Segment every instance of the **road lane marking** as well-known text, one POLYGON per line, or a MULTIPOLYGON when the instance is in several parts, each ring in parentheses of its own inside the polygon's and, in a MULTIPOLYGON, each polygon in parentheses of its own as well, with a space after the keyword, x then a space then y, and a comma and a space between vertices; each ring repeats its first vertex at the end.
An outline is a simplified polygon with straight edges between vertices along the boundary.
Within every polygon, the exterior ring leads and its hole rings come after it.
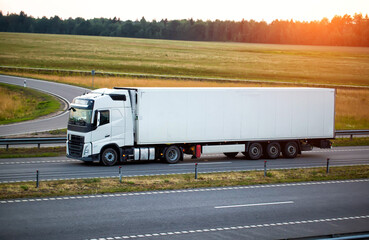
MULTIPOLYGON (((341 180, 335 181, 313 182, 294 183, 282 184, 259 185, 247 186, 223 187, 212 188, 192 189, 173 190, 165 191, 158 191, 131 193, 102 194, 93 195, 75 196, 64 197, 50 198, 26 199, 22 199, 21 203, 22 202, 32 202, 36 203, 40 201, 47 201, 51 200, 52 201, 73 200, 77 199, 78 200, 83 200, 99 198, 126 197, 141 196, 145 195, 160 194, 168 194, 201 192, 218 191, 240 190, 247 189, 274 188, 279 187, 288 187, 301 186, 320 185, 331 184, 354 183, 369 182, 369 179, 357 179, 355 180, 341 180)), ((9 200, 1 200, 0 204, 16 203, 16 199, 11 199, 9 200)))
POLYGON ((176 231, 156 233, 150 233, 134 235, 119 236, 115 237, 97 238, 90 239, 90 240, 101 239, 127 239, 140 237, 141 238, 150 238, 170 235, 177 234, 175 235, 190 234, 198 234, 210 232, 229 231, 233 231, 243 229, 263 228, 270 227, 306 224, 313 223, 333 222, 342 221, 362 219, 368 219, 369 215, 363 215, 361 216, 356 216, 336 218, 317 219, 309 220, 305 220, 286 222, 269 223, 240 226, 222 227, 215 228, 197 229, 192 230, 176 231))
POLYGON ((217 209, 231 208, 246 207, 259 206, 274 205, 291 204, 295 203, 292 201, 286 201, 284 202, 279 202, 263 203, 246 204, 240 205, 235 205, 221 206, 217 206, 213 208, 217 209))
POLYGON ((14 162, 16 161, 12 162, 0 162, 0 165, 7 165, 24 164, 31 164, 48 163, 57 163, 74 162, 82 162, 79 160, 44 160, 42 161, 28 161, 14 162))
MULTIPOLYGON (((228 162, 200 162, 199 161, 198 166, 205 165, 209 165, 224 164, 229 164, 233 162, 230 161, 228 162)), ((174 164, 167 165, 170 167, 183 166, 189 166, 187 165, 193 166, 196 164, 194 163, 181 163, 176 165, 174 164)))

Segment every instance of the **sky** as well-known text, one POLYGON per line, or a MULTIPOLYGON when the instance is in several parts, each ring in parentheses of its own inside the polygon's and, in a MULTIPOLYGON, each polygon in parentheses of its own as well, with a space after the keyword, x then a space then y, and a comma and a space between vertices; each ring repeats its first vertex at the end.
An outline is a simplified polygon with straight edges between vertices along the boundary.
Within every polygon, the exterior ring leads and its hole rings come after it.
POLYGON ((88 19, 104 17, 105 18, 112 18, 116 17, 122 20, 139 20, 144 16, 146 20, 151 21, 155 19, 159 21, 166 18, 169 20, 177 19, 181 19, 224 20, 232 20, 239 21, 243 19, 270 22, 276 19, 283 20, 293 20, 305 21, 320 20, 325 17, 329 19, 336 15, 342 15, 346 14, 353 15, 356 13, 369 14, 369 0, 220 0, 184 0, 180 1, 170 0, 63 0, 0 0, 0 9, 5 15, 8 13, 18 13, 23 10, 27 15, 35 17, 52 17, 56 15, 63 19, 81 17, 88 19))

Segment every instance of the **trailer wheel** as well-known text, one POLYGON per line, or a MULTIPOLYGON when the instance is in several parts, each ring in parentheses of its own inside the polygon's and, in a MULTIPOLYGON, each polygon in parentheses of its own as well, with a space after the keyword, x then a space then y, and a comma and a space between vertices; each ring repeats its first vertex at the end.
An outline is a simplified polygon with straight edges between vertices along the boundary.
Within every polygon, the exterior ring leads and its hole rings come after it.
POLYGON ((275 159, 279 157, 280 156, 281 148, 279 143, 277 142, 273 142, 269 143, 266 147, 266 151, 268 158, 273 159, 275 159))
POLYGON ((116 164, 118 159, 117 157, 118 155, 115 149, 111 148, 107 148, 102 152, 101 157, 101 163, 105 165, 106 166, 112 166, 116 164))
POLYGON ((164 156, 167 163, 174 164, 178 162, 181 158, 181 154, 182 154, 180 150, 177 146, 170 146, 165 152, 164 156))
POLYGON ((233 158, 237 156, 238 152, 228 152, 223 154, 225 155, 225 156, 229 158, 233 158))
POLYGON ((282 153, 285 158, 295 158, 297 156, 298 152, 298 147, 297 143, 293 141, 294 142, 287 142, 284 146, 284 147, 282 151, 282 153))
POLYGON ((248 150, 247 155, 248 158, 252 160, 256 160, 260 159, 263 153, 263 149, 261 144, 259 143, 253 143, 249 146, 248 150))

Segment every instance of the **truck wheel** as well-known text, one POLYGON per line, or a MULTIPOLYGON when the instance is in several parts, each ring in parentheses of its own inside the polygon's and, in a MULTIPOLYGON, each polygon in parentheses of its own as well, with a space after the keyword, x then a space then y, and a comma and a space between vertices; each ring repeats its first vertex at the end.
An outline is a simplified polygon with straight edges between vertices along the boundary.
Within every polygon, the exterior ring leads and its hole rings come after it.
POLYGON ((283 156, 286 158, 295 158, 297 156, 298 152, 298 147, 297 143, 293 141, 294 142, 287 142, 284 147, 282 151, 283 156))
POLYGON ((165 152, 164 156, 167 163, 174 164, 178 162, 181 158, 181 153, 180 149, 176 146, 170 146, 165 152))
POLYGON ((269 143, 266 147, 266 151, 268 158, 273 159, 275 159, 279 157, 280 156, 281 148, 279 143, 277 142, 273 142, 269 143))
POLYGON ((116 164, 117 162, 117 157, 118 155, 116 151, 112 148, 107 148, 102 152, 101 157, 101 162, 106 166, 112 166, 116 164))
POLYGON ((263 151, 262 151, 263 149, 261 144, 259 143, 253 143, 249 146, 248 151, 247 157, 252 160, 257 160, 261 158, 263 151))
POLYGON ((239 153, 237 152, 227 152, 229 153, 224 153, 225 156, 229 158, 232 158, 237 157, 235 156, 239 153))

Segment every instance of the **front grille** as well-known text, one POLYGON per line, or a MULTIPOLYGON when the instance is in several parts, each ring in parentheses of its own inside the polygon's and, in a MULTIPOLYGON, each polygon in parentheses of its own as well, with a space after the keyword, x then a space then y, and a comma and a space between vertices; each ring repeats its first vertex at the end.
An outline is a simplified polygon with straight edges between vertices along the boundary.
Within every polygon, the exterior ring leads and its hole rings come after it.
POLYGON ((84 144, 84 137, 82 136, 75 135, 71 135, 69 142, 68 140, 68 145, 69 155, 71 156, 78 157, 82 157, 82 153, 84 144))

